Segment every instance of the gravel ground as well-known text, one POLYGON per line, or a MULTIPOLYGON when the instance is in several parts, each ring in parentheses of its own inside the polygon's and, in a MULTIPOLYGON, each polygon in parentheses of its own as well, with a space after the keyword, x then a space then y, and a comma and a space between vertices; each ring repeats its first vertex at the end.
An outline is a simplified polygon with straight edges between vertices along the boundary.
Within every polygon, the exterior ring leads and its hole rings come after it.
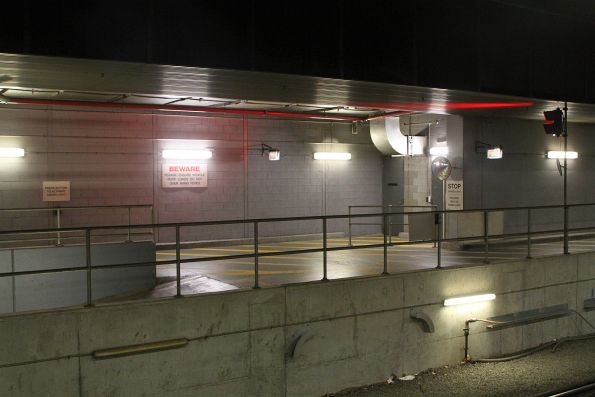
POLYGON ((533 396, 549 391, 580 384, 589 381, 595 381, 595 339, 568 341, 560 344, 554 351, 551 347, 526 357, 506 362, 465 364, 443 367, 425 371, 417 375, 414 380, 406 381, 395 380, 392 384, 384 383, 340 392, 334 395, 355 397, 398 396, 410 397, 418 396, 533 396))

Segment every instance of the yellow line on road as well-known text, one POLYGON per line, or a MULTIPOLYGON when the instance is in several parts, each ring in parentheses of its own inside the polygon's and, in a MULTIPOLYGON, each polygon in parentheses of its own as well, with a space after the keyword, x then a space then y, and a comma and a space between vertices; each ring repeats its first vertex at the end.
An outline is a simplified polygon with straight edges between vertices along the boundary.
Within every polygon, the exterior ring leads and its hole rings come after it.
MULTIPOLYGON (((251 249, 247 249, 227 248, 191 248, 188 250, 195 251, 218 251, 245 252, 251 252, 249 253, 255 252, 251 249)), ((279 251, 269 250, 261 250, 259 249, 260 252, 277 252, 279 251)))
MULTIPOLYGON (((308 270, 263 270, 259 269, 259 275, 266 275, 289 274, 301 274, 311 272, 308 270)), ((254 270, 234 269, 227 269, 216 274, 225 275, 250 275, 254 274, 254 270)))

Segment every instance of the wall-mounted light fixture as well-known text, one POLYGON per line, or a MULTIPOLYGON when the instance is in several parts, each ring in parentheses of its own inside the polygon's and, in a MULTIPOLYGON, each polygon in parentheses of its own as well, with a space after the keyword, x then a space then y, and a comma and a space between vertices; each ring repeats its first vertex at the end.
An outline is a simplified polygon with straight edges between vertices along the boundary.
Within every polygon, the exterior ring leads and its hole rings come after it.
POLYGON ((444 302, 444 306, 449 306, 465 304, 481 302, 493 300, 496 298, 496 294, 490 293, 489 294, 485 294, 469 296, 460 297, 445 299, 444 302))
POLYGON ((4 148, 0 147, 0 157, 5 158, 10 158, 23 157, 25 153, 24 149, 22 148, 4 148))
POLYGON ((548 151, 547 154, 547 158, 552 159, 565 159, 563 158, 570 159, 577 159, 579 154, 575 151, 548 151))
POLYGON ((501 159, 503 155, 503 151, 501 147, 493 147, 495 148, 491 148, 487 149, 487 159, 501 159))
POLYGON ((195 150, 184 150, 170 149, 166 149, 162 151, 162 158, 167 159, 210 159, 212 156, 212 151, 207 149, 195 150))
POLYGON ((314 155, 314 159, 317 160, 351 160, 351 153, 333 152, 315 152, 314 155))
POLYGON ((276 161, 280 160, 280 151, 278 150, 270 150, 268 154, 268 159, 271 161, 276 161))
POLYGON ((503 150, 501 145, 493 145, 489 143, 479 141, 475 141, 475 152, 481 154, 486 154, 486 159, 501 159, 503 156, 503 150))
POLYGON ((272 147, 270 145, 263 143, 261 143, 260 152, 261 152, 261 156, 264 156, 265 153, 268 153, 268 157, 269 161, 276 161, 280 160, 280 150, 272 147))
POLYGON ((429 150, 429 154, 432 156, 447 156, 449 152, 449 150, 447 146, 434 146, 436 147, 431 147, 429 150))

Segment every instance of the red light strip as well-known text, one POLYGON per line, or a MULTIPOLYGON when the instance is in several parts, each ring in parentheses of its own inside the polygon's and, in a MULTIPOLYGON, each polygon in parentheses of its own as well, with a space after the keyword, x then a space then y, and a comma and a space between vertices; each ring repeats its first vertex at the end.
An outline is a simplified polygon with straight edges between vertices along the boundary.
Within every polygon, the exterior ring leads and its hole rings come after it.
POLYGON ((450 110, 473 109, 487 109, 506 108, 529 107, 533 106, 535 104, 532 102, 487 102, 483 103, 452 103, 446 104, 446 108, 450 110))
POLYGON ((356 105, 356 107, 373 108, 387 110, 416 111, 424 112, 439 111, 443 112, 450 110, 484 109, 512 108, 525 107, 530 107, 535 104, 532 102, 481 102, 477 103, 461 102, 448 103, 396 103, 392 104, 380 103, 371 103, 360 105, 356 105))
POLYGON ((237 109, 215 108, 208 107, 186 106, 159 105, 141 104, 104 103, 100 102, 71 101, 53 100, 24 99, 11 99, 10 104, 58 106, 103 108, 150 110, 177 111, 242 115, 261 116, 279 118, 314 119, 325 120, 354 121, 361 121, 364 119, 356 117, 324 114, 300 113, 257 110, 237 109))

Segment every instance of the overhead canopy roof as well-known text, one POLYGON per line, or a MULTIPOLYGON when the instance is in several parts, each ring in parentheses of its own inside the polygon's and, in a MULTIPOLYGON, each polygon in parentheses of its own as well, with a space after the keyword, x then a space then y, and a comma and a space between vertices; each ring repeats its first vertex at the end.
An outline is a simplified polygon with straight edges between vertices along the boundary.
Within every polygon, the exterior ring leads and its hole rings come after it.
MULTIPOLYGON (((136 109, 140 111, 155 110, 166 110, 246 114, 256 116, 311 118, 344 121, 363 121, 370 118, 407 113, 434 113, 475 114, 514 117, 539 120, 543 119, 543 111, 562 106, 562 102, 490 94, 486 93, 346 80, 256 72, 91 60, 7 54, 0 54, 0 99, 19 105, 81 106, 136 109)), ((595 105, 569 103, 569 121, 595 123, 595 105)))

